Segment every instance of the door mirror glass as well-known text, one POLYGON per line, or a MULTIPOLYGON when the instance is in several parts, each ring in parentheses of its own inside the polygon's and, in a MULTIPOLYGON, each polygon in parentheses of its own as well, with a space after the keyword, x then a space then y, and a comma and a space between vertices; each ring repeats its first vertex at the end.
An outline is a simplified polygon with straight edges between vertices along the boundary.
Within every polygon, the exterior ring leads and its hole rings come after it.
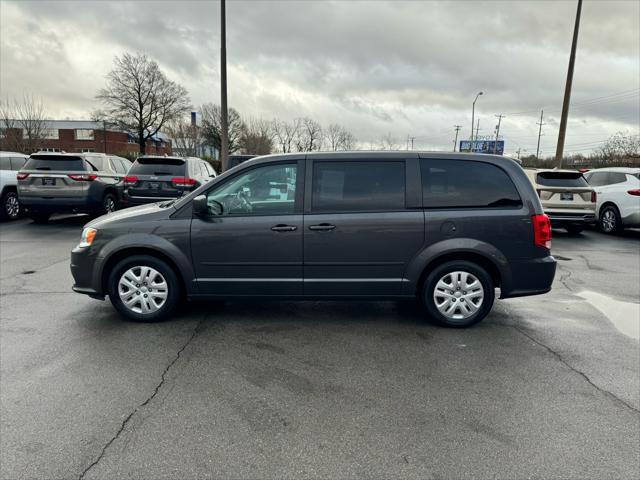
POLYGON ((223 210, 222 205, 218 202, 214 200, 208 200, 206 195, 203 194, 198 196, 193 199, 192 203, 193 213, 198 216, 203 217, 215 215, 221 215, 223 210))

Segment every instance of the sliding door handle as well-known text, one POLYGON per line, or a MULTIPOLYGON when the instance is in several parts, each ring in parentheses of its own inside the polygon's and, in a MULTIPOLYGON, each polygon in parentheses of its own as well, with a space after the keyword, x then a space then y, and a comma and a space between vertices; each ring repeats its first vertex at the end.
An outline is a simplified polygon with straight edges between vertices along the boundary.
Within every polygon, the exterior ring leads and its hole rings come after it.
POLYGON ((280 224, 272 227, 271 228, 272 231, 279 232, 285 232, 298 230, 296 226, 280 224))
POLYGON ((309 226, 309 230, 316 231, 328 231, 333 230, 337 227, 336 226, 331 224, 326 223, 322 223, 322 224, 315 225, 311 225, 309 226))

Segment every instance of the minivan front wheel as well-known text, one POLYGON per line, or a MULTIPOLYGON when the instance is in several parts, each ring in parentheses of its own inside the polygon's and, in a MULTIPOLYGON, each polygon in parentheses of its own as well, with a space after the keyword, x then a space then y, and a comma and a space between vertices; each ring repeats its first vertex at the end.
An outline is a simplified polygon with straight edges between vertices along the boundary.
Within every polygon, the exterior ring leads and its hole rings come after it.
POLYGON ((429 315, 439 324, 450 327, 468 327, 481 321, 491 310, 495 298, 494 285, 490 275, 481 267, 474 263, 466 261, 451 261, 438 266, 428 275, 423 288, 423 301, 429 315))
POLYGON ((123 260, 114 267, 109 275, 108 286, 108 293, 112 304, 119 313, 129 319, 139 322, 156 322, 166 319, 175 307, 180 297, 180 286, 177 276, 171 267, 164 262, 154 257, 143 255, 136 255, 123 260))

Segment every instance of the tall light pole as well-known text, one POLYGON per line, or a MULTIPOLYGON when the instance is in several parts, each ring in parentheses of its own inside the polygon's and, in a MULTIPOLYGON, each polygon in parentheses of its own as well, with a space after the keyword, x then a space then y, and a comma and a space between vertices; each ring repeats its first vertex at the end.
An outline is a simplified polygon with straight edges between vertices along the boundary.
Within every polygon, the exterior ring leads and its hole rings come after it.
POLYGON ((220 12, 221 18, 221 53, 220 57, 221 65, 221 149, 220 153, 221 169, 224 173, 229 167, 228 120, 227 95, 227 72, 226 49, 226 9, 225 0, 221 0, 221 8, 220 12))
POLYGON ((565 137, 570 99, 571 93, 575 59, 580 20, 582 3, 582 0, 578 0, 577 10, 574 28, 570 57, 566 81, 561 120, 556 151, 556 161, 559 168, 562 166, 562 161, 564 150, 565 137))
POLYGON ((479 96, 483 95, 483 91, 480 91, 476 96, 473 102, 472 107, 472 112, 471 131, 471 141, 475 140, 474 139, 474 132, 473 134, 474 129, 475 109, 475 104, 479 96))

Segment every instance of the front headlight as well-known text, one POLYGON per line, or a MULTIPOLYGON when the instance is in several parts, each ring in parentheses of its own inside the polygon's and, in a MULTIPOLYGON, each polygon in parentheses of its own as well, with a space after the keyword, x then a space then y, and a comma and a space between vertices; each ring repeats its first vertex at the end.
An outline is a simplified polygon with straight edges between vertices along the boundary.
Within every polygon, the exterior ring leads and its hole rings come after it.
POLYGON ((82 233, 81 240, 78 246, 78 247, 83 248, 89 247, 92 244, 95 237, 98 231, 94 228, 85 228, 82 233))

